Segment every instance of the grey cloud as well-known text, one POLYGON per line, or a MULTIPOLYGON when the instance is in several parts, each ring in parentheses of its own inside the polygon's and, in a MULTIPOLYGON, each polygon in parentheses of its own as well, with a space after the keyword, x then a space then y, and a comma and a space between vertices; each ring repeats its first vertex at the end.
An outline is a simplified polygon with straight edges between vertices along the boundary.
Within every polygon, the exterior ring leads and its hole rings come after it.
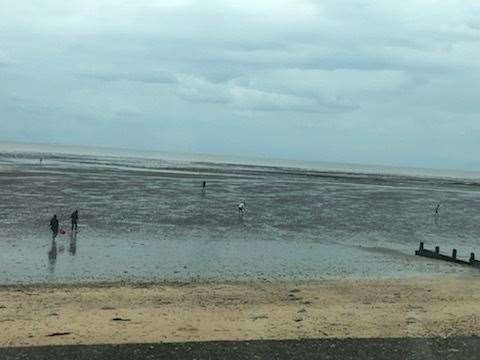
POLYGON ((176 79, 174 75, 167 72, 156 72, 154 71, 150 73, 132 72, 100 72, 84 73, 79 76, 94 79, 102 81, 129 81, 146 83, 155 84, 171 84, 176 82, 176 79))
POLYGON ((357 109, 355 105, 346 103, 338 99, 321 99, 309 97, 305 97, 267 92, 252 89, 237 87, 231 88, 232 100, 235 106, 241 109, 249 110, 268 111, 278 111, 299 112, 316 113, 339 112, 347 112, 357 109))
POLYGON ((335 97, 327 98, 327 96, 313 96, 297 95, 293 93, 281 93, 273 91, 268 91, 260 90, 254 87, 239 86, 233 81, 222 83, 213 83, 203 79, 185 75, 179 75, 179 80, 177 90, 178 96, 187 101, 219 103, 231 106, 238 109, 247 110, 267 111, 314 112, 327 112, 332 111, 336 112, 351 111, 357 108, 355 105, 351 104, 344 100, 335 97))
POLYGON ((218 103, 229 103, 231 99, 228 89, 225 85, 212 83, 204 79, 189 75, 181 74, 178 77, 178 85, 176 89, 177 95, 183 99, 188 101, 218 103))

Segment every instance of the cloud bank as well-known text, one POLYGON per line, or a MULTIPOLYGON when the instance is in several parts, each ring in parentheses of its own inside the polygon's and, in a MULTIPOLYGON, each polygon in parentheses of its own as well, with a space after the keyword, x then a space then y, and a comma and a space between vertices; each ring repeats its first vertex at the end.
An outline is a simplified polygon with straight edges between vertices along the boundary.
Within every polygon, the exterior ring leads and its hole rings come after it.
POLYGON ((39 1, 19 2, 0 0, 0 122, 3 139, 115 146, 172 151, 186 151, 414 166, 480 169, 480 162, 475 156, 480 150, 479 101, 480 85, 480 3, 456 0, 377 1, 371 0, 335 1, 280 0, 274 1, 78 1, 39 1))

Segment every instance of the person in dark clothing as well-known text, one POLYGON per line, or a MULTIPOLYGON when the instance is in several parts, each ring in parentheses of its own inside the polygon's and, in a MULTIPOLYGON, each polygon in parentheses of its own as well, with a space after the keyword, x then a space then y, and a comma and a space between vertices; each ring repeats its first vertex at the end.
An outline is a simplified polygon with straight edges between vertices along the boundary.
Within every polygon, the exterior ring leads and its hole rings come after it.
POLYGON ((202 190, 205 191, 206 189, 206 181, 203 181, 202 184, 202 190))
POLYGON ((434 214, 437 215, 439 214, 440 203, 439 202, 434 210, 434 214))
POLYGON ((54 238, 58 235, 59 227, 59 223, 56 215, 54 215, 51 220, 50 223, 50 227, 52 231, 53 237, 54 238))
POLYGON ((71 215, 72 232, 73 230, 77 230, 78 226, 78 220, 79 216, 78 214, 78 210, 75 210, 71 215))

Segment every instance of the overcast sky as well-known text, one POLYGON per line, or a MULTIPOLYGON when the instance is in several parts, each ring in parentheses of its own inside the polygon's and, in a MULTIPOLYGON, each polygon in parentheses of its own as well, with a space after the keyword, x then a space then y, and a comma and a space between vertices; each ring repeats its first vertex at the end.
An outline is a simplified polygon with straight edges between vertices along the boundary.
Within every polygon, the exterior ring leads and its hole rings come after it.
POLYGON ((281 0, 195 1, 186 0, 164 1, 38 0, 20 1, 0 0, 0 139, 5 140, 121 147, 140 149, 364 163, 480 170, 480 1, 446 0, 367 0, 285 1, 281 0))

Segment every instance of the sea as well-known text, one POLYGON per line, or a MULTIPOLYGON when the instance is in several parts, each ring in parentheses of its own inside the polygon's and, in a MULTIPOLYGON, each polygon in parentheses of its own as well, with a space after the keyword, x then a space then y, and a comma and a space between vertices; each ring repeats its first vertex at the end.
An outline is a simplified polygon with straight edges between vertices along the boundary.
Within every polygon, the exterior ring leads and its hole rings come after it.
POLYGON ((253 281, 295 281, 421 277, 451 274, 475 276, 480 270, 415 256, 414 252, 423 241, 426 248, 440 247, 442 253, 449 254, 455 247, 459 257, 468 259, 471 252, 480 252, 480 172, 410 168, 224 156, 137 151, 133 150, 0 142, 0 285, 42 283, 253 281), (54 213, 58 216, 63 234, 53 238, 48 224, 54 213), (70 231, 70 214, 79 209, 79 231, 70 231), (246 213, 238 212, 238 203, 245 202, 246 213), (439 203, 439 215, 433 213, 439 203))

